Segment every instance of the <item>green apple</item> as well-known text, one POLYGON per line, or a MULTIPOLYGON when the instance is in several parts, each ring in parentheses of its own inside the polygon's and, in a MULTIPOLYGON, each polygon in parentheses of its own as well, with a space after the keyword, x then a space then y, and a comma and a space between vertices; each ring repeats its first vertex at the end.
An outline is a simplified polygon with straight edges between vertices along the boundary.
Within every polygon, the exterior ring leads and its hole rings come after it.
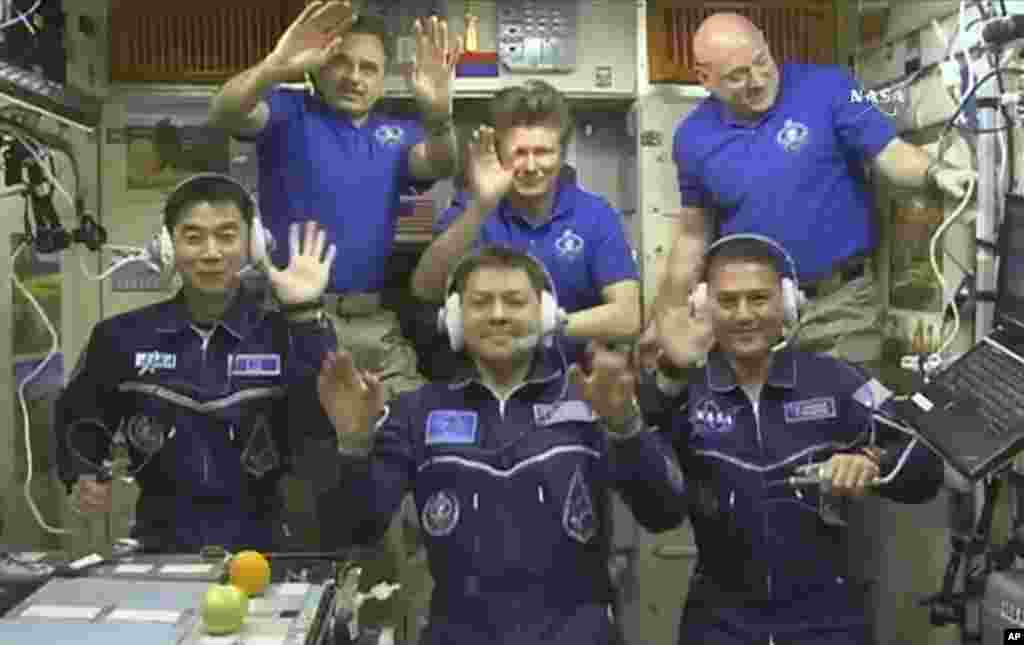
POLYGON ((248 612, 249 599, 246 593, 239 588, 229 584, 212 584, 204 595, 201 608, 201 615, 207 632, 214 635, 232 633, 240 629, 248 612))

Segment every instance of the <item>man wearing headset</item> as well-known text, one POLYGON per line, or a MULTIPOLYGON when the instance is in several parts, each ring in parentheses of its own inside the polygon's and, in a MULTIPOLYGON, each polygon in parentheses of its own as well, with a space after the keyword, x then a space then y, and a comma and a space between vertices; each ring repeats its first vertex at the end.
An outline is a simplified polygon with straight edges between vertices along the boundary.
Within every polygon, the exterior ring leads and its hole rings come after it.
POLYGON ((653 531, 672 529, 682 520, 682 476, 672 451, 659 433, 647 430, 634 403, 634 377, 623 355, 593 345, 588 371, 574 365, 567 375, 564 359, 545 339, 556 331, 558 306, 545 267, 526 253, 499 246, 486 246, 460 262, 451 277, 442 318, 455 350, 464 350, 462 371, 453 382, 433 382, 386 405, 381 385, 372 375, 355 369, 349 354, 328 357, 319 379, 320 398, 346 451, 365 456, 362 482, 324 494, 324 504, 363 519, 353 523, 355 542, 371 542, 381 535, 407 490, 413 493, 424 530, 431 573, 435 581, 429 622, 421 643, 558 644, 606 644, 614 642, 607 563, 605 498, 613 488, 619 490, 643 525, 653 531))
POLYGON ((175 298, 106 319, 95 326, 87 346, 58 403, 59 473, 65 484, 76 489, 77 505, 83 512, 111 511, 111 477, 125 473, 110 463, 112 443, 123 443, 131 457, 130 471, 141 488, 132 535, 146 551, 194 553, 205 546, 270 550, 284 546, 277 487, 291 456, 287 432, 291 426, 325 421, 314 394, 315 374, 325 355, 337 347, 333 330, 323 317, 320 301, 336 251, 314 221, 290 226, 290 260, 283 271, 265 262, 265 239, 251 195, 230 177, 208 174, 195 176, 174 189, 165 206, 163 224, 183 286, 175 298), (263 297, 245 291, 239 276, 248 268, 263 263, 279 309, 266 310, 263 297))
MULTIPOLYGON (((795 324, 801 298, 792 259, 773 240, 737 234, 710 246, 703 283, 695 290, 692 305, 700 333, 717 341, 703 366, 690 369, 674 381, 662 378, 661 389, 675 397, 673 439, 685 475, 689 510, 699 554, 681 622, 679 642, 724 645, 859 645, 870 642, 863 585, 847 569, 843 499, 861 497, 870 489, 893 501, 923 504, 936 496, 943 479, 942 461, 921 444, 909 445, 906 436, 890 436, 872 423, 871 409, 882 403, 881 387, 852 365, 830 356, 792 349, 784 339, 784 324, 795 324)), ((697 339, 688 347, 673 344, 672 362, 692 365, 706 341, 697 339)))
POLYGON ((438 235, 421 257, 411 281, 414 294, 430 303, 443 301, 446 277, 461 257, 477 244, 501 244, 527 251, 540 259, 551 274, 567 315, 562 322, 570 363, 579 358, 588 339, 609 343, 633 340, 640 331, 639 277, 620 216, 604 198, 581 189, 574 180, 574 173, 563 164, 564 149, 574 128, 568 104, 561 92, 541 81, 529 81, 525 86, 504 89, 491 100, 491 117, 495 128, 481 127, 473 133, 465 172, 470 194, 467 204, 453 205, 437 223, 438 235))
MULTIPOLYGON (((683 306, 700 270, 699 261, 709 242, 719 235, 752 232, 768 235, 784 244, 797 260, 808 295, 812 300, 804 318, 800 344, 823 351, 832 350, 850 358, 861 342, 843 343, 843 338, 875 332, 881 313, 880 298, 869 262, 878 240, 865 169, 867 164, 897 186, 913 189, 935 187, 959 200, 976 173, 937 162, 921 149, 899 139, 892 119, 870 104, 851 101, 851 91, 861 88, 843 68, 789 63, 777 67, 763 33, 745 17, 734 13, 717 13, 705 19, 692 40, 697 74, 710 95, 678 124, 673 141, 673 158, 677 167, 681 199, 680 232, 672 250, 644 339, 645 347, 654 349, 658 318, 670 306, 683 306)), ((859 361, 872 359, 869 351, 859 361)))

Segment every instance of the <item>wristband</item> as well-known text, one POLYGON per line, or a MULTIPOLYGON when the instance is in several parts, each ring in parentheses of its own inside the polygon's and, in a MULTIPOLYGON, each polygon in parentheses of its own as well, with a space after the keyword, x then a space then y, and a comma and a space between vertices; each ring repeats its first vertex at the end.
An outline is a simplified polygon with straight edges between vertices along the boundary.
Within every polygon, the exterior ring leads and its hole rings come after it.
POLYGON ((446 134, 452 130, 454 126, 452 117, 450 114, 443 117, 444 118, 424 120, 424 129, 429 137, 434 137, 446 134))
POLYGON ((279 304, 279 310, 284 314, 288 314, 301 313, 324 308, 324 301, 322 297, 311 301, 289 304, 279 304))

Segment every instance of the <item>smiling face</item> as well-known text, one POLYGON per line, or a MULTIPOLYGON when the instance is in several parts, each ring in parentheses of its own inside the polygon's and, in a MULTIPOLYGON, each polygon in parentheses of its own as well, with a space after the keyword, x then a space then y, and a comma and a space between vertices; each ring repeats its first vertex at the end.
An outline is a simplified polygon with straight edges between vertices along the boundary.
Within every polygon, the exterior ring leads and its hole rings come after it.
POLYGON ((704 21, 694 38, 694 51, 697 62, 696 67, 698 78, 704 87, 741 119, 753 119, 771 109, 778 97, 780 82, 779 70, 764 36, 755 26, 743 17, 730 14, 715 14, 704 21))
POLYGON ((770 263, 751 260, 725 261, 717 263, 713 260, 709 270, 709 292, 711 299, 711 317, 716 339, 724 352, 742 361, 751 361, 769 357, 772 348, 783 334, 784 310, 780 274, 770 263))
POLYGON ((530 125, 512 127, 500 134, 501 158, 504 164, 514 170, 512 190, 517 196, 528 200, 546 197, 555 190, 562 164, 561 131, 557 125, 530 125))
POLYGON ((541 328, 541 298, 526 269, 519 267, 485 265, 477 268, 467 277, 461 297, 465 344, 468 352, 482 362, 494 368, 505 368, 529 359, 535 344, 527 341, 541 328))
POLYGON ((210 202, 203 201, 194 204, 185 211, 173 227, 172 236, 176 269, 182 277, 184 286, 206 295, 227 295, 239 285, 239 274, 245 261, 248 242, 248 231, 241 212, 236 204, 229 202, 210 202))
POLYGON ((366 116, 383 94, 388 60, 384 44, 378 35, 366 33, 351 33, 345 36, 341 50, 316 76, 317 87, 324 101, 333 108, 356 119, 366 116))

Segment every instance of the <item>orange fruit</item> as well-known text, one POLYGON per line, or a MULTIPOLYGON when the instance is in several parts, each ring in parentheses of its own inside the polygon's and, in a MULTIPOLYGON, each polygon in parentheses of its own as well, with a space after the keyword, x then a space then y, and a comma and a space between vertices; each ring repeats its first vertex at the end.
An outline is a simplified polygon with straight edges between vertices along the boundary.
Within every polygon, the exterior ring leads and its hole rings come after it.
POLYGON ((271 573, 269 562, 263 554, 255 551, 242 551, 232 556, 228 565, 229 582, 243 590, 249 595, 258 595, 264 592, 270 581, 271 573))

